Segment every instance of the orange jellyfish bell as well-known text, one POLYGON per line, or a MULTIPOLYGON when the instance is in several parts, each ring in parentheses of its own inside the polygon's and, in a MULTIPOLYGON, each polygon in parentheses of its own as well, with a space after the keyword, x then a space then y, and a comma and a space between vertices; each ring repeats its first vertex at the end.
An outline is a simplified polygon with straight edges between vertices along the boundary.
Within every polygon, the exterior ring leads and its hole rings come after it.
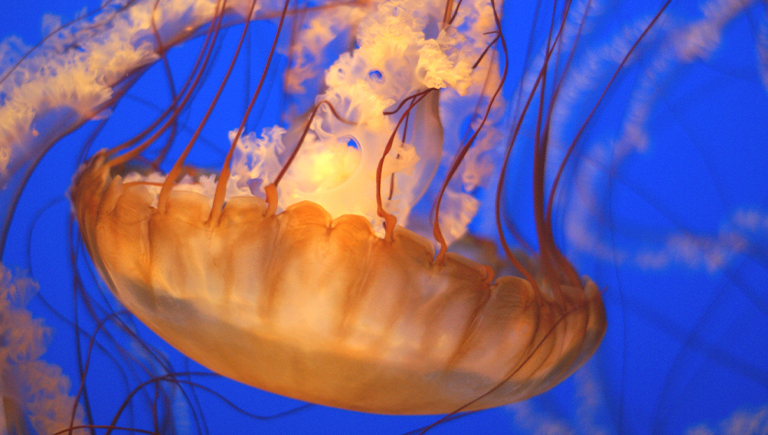
MULTIPOLYGON (((71 195, 83 239, 98 270, 116 297, 138 318, 177 349, 213 371, 255 387, 305 401, 366 412, 390 414, 432 414, 488 408, 522 400, 550 389, 577 369, 595 351, 605 333, 606 319, 600 292, 588 278, 580 279, 553 243, 546 217, 537 212, 541 257, 525 261, 536 265, 525 269, 507 252, 523 277, 505 276, 494 279, 490 268, 445 250, 467 227, 453 222, 444 237, 437 216, 433 232, 441 248, 436 257, 434 242, 409 229, 409 210, 421 198, 433 198, 438 213, 444 197, 472 205, 471 195, 450 191, 449 181, 470 150, 492 145, 493 134, 477 140, 498 95, 485 92, 488 83, 504 84, 492 62, 483 60, 493 35, 483 26, 499 25, 491 5, 482 5, 496 20, 472 21, 463 15, 479 12, 471 6, 435 18, 416 8, 421 1, 383 2, 359 25, 356 49, 339 57, 326 73, 326 87, 310 116, 300 118, 287 130, 267 128, 260 139, 243 134, 247 112, 239 128, 230 135, 232 146, 214 188, 211 178, 178 180, 193 139, 167 175, 139 175, 125 171, 123 163, 142 151, 142 147, 116 158, 112 152, 96 154, 77 174, 71 195), (443 126, 438 108, 443 88, 452 91, 446 98, 456 98, 474 88, 488 100, 485 117, 457 156, 441 188, 429 190, 443 156, 443 126), (473 24, 461 35, 448 21, 458 16, 473 24), (445 19, 439 35, 431 39, 426 32, 437 18, 445 19)), ((547 153, 539 151, 535 160, 538 202, 543 205, 543 159, 547 153)))
POLYGON ((442 266, 434 264, 433 243, 406 229, 397 226, 392 242, 377 237, 366 218, 348 214, 333 220, 323 208, 311 202, 300 202, 273 216, 265 216, 266 202, 253 196, 229 199, 217 225, 208 225, 210 199, 196 192, 173 191, 164 214, 157 212, 145 185, 124 183, 122 177, 112 175, 99 156, 82 169, 72 193, 84 241, 102 276, 119 300, 146 325, 185 354, 218 373, 259 388, 309 402, 374 413, 401 414, 448 413, 469 404, 467 410, 488 408, 522 400, 543 392, 562 381, 593 354, 607 327, 601 296, 594 283, 587 279, 582 288, 541 281, 535 288, 523 278, 504 276, 489 283, 481 265, 449 252, 442 266))

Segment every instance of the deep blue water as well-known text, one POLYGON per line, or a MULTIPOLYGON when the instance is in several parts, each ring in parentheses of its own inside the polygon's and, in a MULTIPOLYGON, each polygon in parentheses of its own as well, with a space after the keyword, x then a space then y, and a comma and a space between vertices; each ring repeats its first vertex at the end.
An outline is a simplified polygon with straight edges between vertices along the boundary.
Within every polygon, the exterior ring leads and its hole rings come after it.
MULTIPOLYGON (((437 425, 429 434, 583 433, 670 434, 763 433, 768 430, 768 31, 765 5, 751 4, 718 26, 701 26, 698 40, 712 42, 712 49, 685 62, 671 54, 688 40, 685 33, 718 8, 703 8, 690 1, 674 1, 614 83, 584 130, 559 196, 555 221, 557 241, 582 274, 588 275, 603 289, 609 324, 605 340, 592 360, 566 381, 546 394, 521 403, 464 416, 437 425), (644 121, 640 125, 646 140, 628 139, 627 122, 642 101, 647 101, 644 121)), ((32 175, 16 211, 3 258, 6 267, 26 269, 40 284, 39 296, 28 307, 54 331, 44 360, 61 366, 77 390, 79 380, 74 321, 77 315, 87 332, 95 330, 81 291, 102 307, 121 308, 106 292, 80 244, 72 257, 71 242, 78 240, 66 192, 78 162, 79 151, 97 124, 92 121, 57 144, 32 175)), ((436 422, 439 417, 394 417, 363 414, 300 403, 207 374, 188 377, 206 388, 189 388, 163 382, 160 405, 154 406, 155 386, 145 386, 131 402, 119 424, 151 429, 151 409, 161 409, 164 433, 402 434, 436 422), (292 409, 291 414, 262 419, 292 409)), ((569 144, 616 67, 611 53, 624 53, 660 4, 630 5, 608 1, 578 45, 571 71, 585 71, 563 85, 561 123, 552 126, 556 134, 569 144)), ((140 370, 163 372, 144 350, 110 324, 100 334, 86 382, 93 424, 109 424, 123 400, 148 376, 140 370), (111 338, 125 346, 129 353, 120 353, 111 338)), ((161 69, 155 66, 120 104, 93 148, 106 147, 128 137, 156 114, 168 89, 161 69)), ((516 112, 515 91, 523 70, 536 62, 525 55, 529 45, 535 54, 545 36, 541 25, 531 32, 530 5, 512 5, 505 8, 504 29, 510 48, 510 85, 505 89, 511 122, 516 112)), ((21 35, 28 44, 39 40, 42 13, 54 12, 69 20, 77 9, 95 4, 6 0, 0 33, 21 35)), ((530 235, 530 170, 517 166, 505 191, 506 211, 530 235)), ((127 314, 120 316, 179 371, 208 372, 186 359, 127 314)), ((232 120, 218 113, 204 133, 207 153, 196 158, 206 164, 219 161, 232 120)), ((238 113, 245 104, 242 90, 252 88, 238 69, 227 102, 238 113)), ((259 41, 272 38, 273 27, 266 25, 253 30, 253 71, 260 72, 259 41)), ((198 46, 194 40, 170 55, 171 64, 181 72, 198 46)), ((279 122, 279 113, 261 102, 258 128, 279 122)), ((519 141, 530 144, 532 121, 527 121, 519 141)), ((81 336, 81 354, 85 356, 90 336, 81 336)), ((182 121, 195 123, 195 111, 182 121)), ((519 166, 526 156, 523 150, 516 158, 519 166)), ((473 230, 488 233, 478 221, 473 230)), ((279 85, 268 100, 280 97, 279 85)), ((216 84, 219 67, 208 81, 216 84)), ((226 59, 227 45, 223 44, 221 58, 226 59)), ((236 39, 234 30, 225 42, 236 39)))

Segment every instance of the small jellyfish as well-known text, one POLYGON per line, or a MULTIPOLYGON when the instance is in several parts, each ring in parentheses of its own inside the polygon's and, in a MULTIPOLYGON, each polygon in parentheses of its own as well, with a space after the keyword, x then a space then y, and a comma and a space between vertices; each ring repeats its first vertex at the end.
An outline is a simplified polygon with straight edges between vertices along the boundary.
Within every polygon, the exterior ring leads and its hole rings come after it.
POLYGON ((70 381, 63 375, 60 367, 47 363, 40 358, 46 352, 46 341, 51 333, 40 320, 32 317, 26 306, 37 290, 37 284, 28 277, 12 275, 9 271, 0 265, 0 432, 7 434, 26 434, 33 430, 39 433, 52 433, 62 428, 80 424, 82 415, 73 412, 74 399, 69 395, 70 381))

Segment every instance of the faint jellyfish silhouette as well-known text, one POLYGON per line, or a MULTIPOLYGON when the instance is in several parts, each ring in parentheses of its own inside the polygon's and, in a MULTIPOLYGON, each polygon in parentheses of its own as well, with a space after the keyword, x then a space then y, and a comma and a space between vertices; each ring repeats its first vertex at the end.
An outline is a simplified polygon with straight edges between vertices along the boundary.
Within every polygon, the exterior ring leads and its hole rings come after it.
MULTIPOLYGON (((766 402, 764 387, 768 372, 763 351, 753 353, 752 340, 765 341, 766 297, 760 282, 765 282, 765 187, 756 182, 768 156, 759 149, 767 127, 760 121, 768 112, 765 82, 765 19, 759 2, 711 1, 697 5, 672 3, 638 48, 640 55, 627 64, 588 128, 568 184, 564 185, 562 221, 566 252, 582 270, 609 288, 604 294, 610 327, 596 359, 577 375, 572 390, 558 390, 514 407, 518 429, 524 434, 545 430, 556 433, 681 433, 711 430, 715 433, 739 433, 732 427, 751 428, 744 433, 758 433, 766 428, 760 417, 766 402)), ((623 57, 621 48, 632 44, 655 12, 635 14, 617 4, 611 15, 628 17, 616 33, 573 57, 553 113, 559 114, 550 131, 553 143, 570 141, 581 125, 576 120, 597 84, 609 77, 623 57)))
POLYGON ((2 397, 0 412, 3 433, 16 434, 29 433, 32 427, 38 433, 52 433, 73 423, 78 426, 82 415, 72 415, 74 399, 68 395, 69 381, 61 372, 61 368, 47 363, 39 358, 46 352, 46 341, 50 332, 39 319, 34 319, 25 307, 37 290, 37 284, 32 280, 23 276, 12 276, 11 272, 2 267, 0 271, 0 393, 2 397))

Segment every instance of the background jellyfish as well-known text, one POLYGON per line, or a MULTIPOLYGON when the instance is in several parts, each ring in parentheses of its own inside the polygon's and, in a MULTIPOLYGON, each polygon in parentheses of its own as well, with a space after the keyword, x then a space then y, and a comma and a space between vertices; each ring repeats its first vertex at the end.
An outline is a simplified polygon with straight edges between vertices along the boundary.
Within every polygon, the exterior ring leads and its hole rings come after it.
MULTIPOLYGON (((564 177, 568 182, 557 197, 558 241, 583 272, 604 286, 610 326, 597 358, 563 385, 542 396, 517 405, 466 416, 439 425, 430 433, 599 433, 748 433, 766 429, 766 332, 765 253, 767 221, 765 176, 768 105, 766 94, 766 19, 761 2, 712 1, 694 5, 673 2, 613 83, 583 132, 578 132, 626 52, 661 6, 591 1, 574 5, 570 40, 576 48, 566 70, 567 52, 562 53, 562 88, 552 107, 552 142, 552 164, 556 166, 573 138, 580 140, 564 177), (578 18, 589 5, 588 17, 580 31, 578 18)), ((23 193, 4 252, 4 264, 26 268, 40 284, 40 293, 27 307, 55 329, 45 359, 62 367, 75 387, 93 334, 95 350, 87 372, 88 415, 98 424, 110 424, 119 407, 143 381, 156 380, 137 392, 118 421, 122 426, 161 427, 161 433, 216 433, 252 427, 263 431, 349 433, 373 427, 380 433, 404 433, 432 423, 435 419, 379 417, 317 407, 309 407, 210 376, 190 374, 165 382, 164 373, 203 371, 152 336, 102 292, 81 251, 68 249, 75 238, 64 193, 79 159, 79 150, 99 124, 93 121, 57 145, 41 162, 23 193), (76 341, 72 322, 79 320, 85 332, 76 341), (232 404, 261 417, 244 415, 232 404), (94 310, 104 326, 89 317, 94 310), (319 430, 313 420, 320 417, 323 423, 319 430)), ((539 64, 552 4, 504 6, 505 35, 510 44, 511 81, 504 94, 511 124, 539 64)), ((170 97, 156 91, 170 89, 161 64, 156 64, 117 107, 106 128, 109 135, 127 137, 137 126, 110 127, 124 109, 131 124, 147 123, 170 97)), ((529 175, 523 164, 505 187, 506 217, 529 236, 529 175)), ((219 154, 220 135, 233 127, 224 120, 205 135, 212 155, 219 154)), ((6 14, 31 20, 17 30, 8 22, 13 34, 39 28, 40 16, 25 5, 23 13, 6 14)), ((190 66, 181 50, 169 52, 169 64, 176 70, 190 66)), ((260 71, 262 59, 254 36, 250 71, 260 71)), ((277 124, 282 114, 270 112, 264 104, 262 123, 277 124)), ((254 87, 243 70, 233 80, 242 90, 254 87)), ((227 103, 241 109, 246 92, 233 92, 227 103)), ((530 138, 536 122, 524 121, 521 136, 530 138)), ((471 229, 480 236, 493 234, 477 221, 471 229)), ((267 24, 255 30, 269 36, 274 30, 267 24)), ((184 44, 194 54, 200 39, 184 44)), ((296 113, 306 103, 295 97, 296 113)), ((217 69, 209 80, 216 85, 217 69)), ((527 156, 512 155, 517 163, 527 156)), ((222 59, 229 44, 222 43, 222 59)))

